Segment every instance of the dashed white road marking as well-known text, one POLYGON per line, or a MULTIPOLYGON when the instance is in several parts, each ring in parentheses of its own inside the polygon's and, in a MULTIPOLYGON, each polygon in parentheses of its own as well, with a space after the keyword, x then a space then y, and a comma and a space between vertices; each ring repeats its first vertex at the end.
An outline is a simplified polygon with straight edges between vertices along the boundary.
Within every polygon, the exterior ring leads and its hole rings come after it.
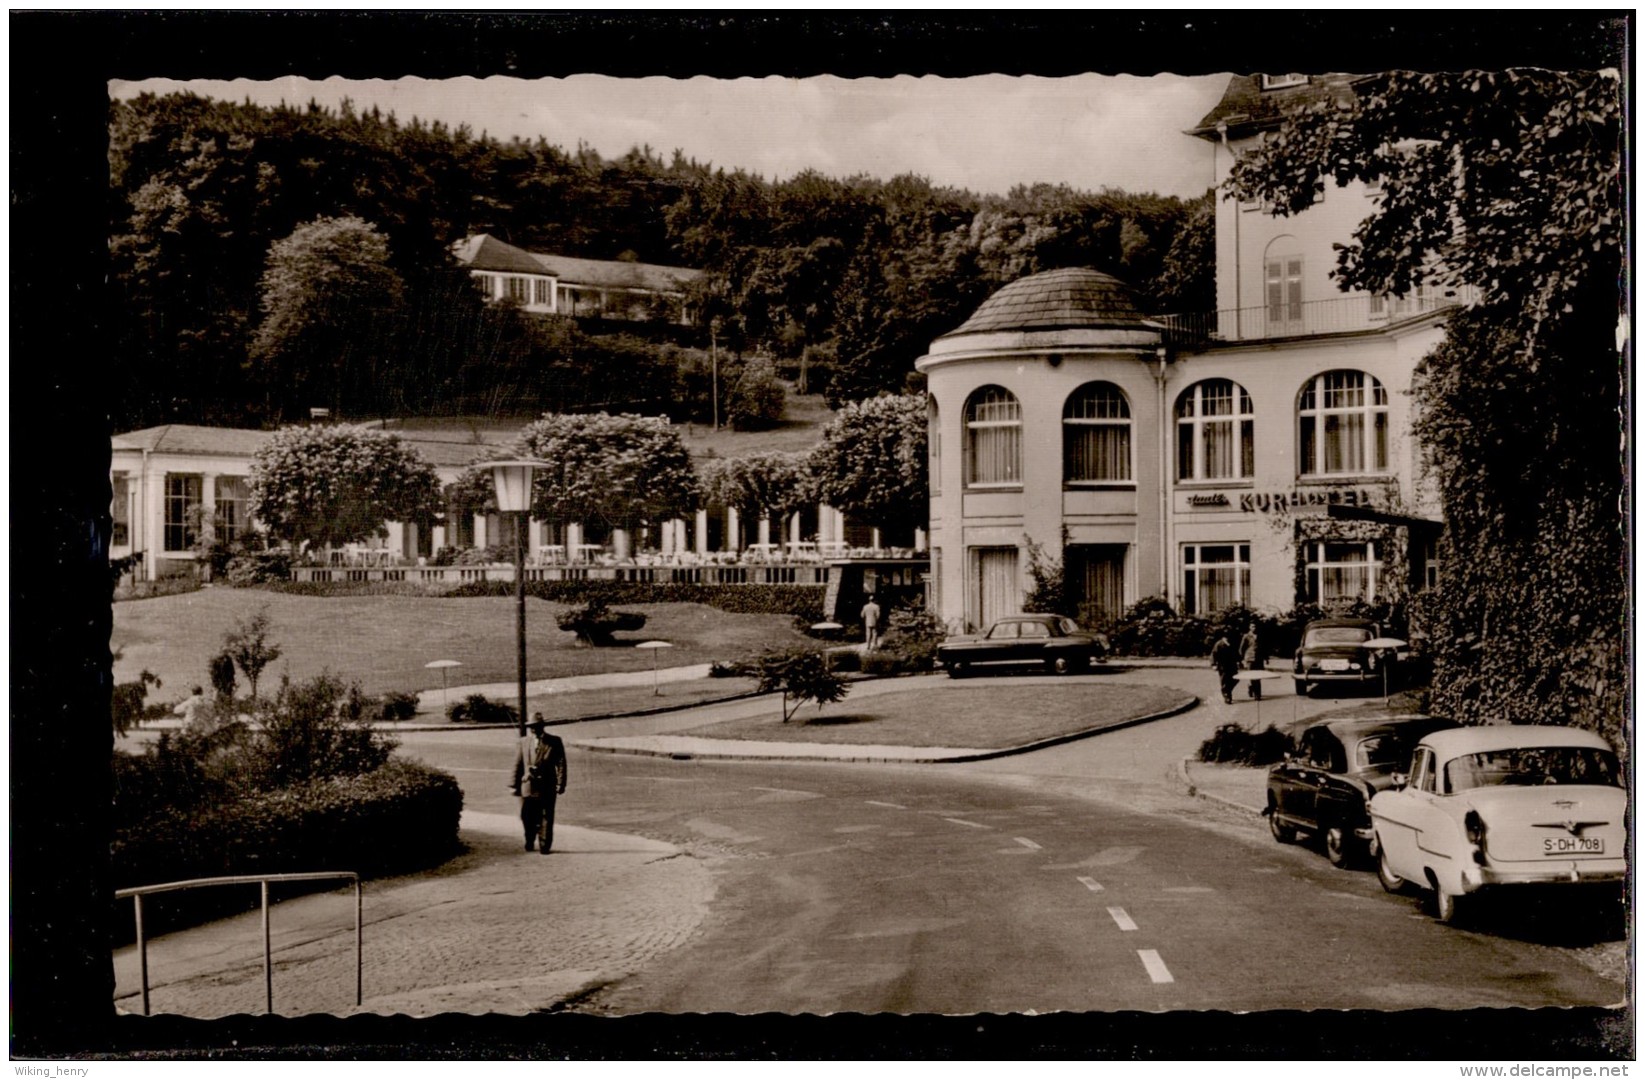
POLYGON ((1095 892, 1099 892, 1103 891, 1103 887, 1100 883, 1089 877, 1081 876, 1076 879, 1081 883, 1090 891, 1095 892))
POLYGON ((1107 911, 1121 931, 1134 931, 1138 929, 1137 925, 1122 907, 1108 907, 1107 911))
POLYGON ((1138 950, 1138 955, 1153 982, 1157 984, 1175 982, 1174 978, 1160 957, 1156 950, 1138 950))
POLYGON ((1015 842, 1031 850, 1041 850, 1041 845, 1027 838, 1020 837, 1013 838, 1015 842))
POLYGON ((866 804, 886 808, 902 810, 908 809, 905 806, 889 802, 874 800, 865 800, 866 804))
POLYGON ((991 829, 991 826, 962 819, 949 817, 941 819, 955 824, 981 829, 991 829))
POLYGON ((1166 893, 1208 893, 1216 891, 1213 887, 1201 886, 1180 886, 1176 887, 1166 887, 1162 891, 1166 893))

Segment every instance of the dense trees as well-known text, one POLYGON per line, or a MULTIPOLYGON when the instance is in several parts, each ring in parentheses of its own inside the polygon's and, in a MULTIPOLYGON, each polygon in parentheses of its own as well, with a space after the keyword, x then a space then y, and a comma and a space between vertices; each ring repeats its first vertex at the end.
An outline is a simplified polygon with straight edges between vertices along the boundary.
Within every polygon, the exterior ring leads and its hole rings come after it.
POLYGON ((700 501, 700 485, 678 431, 663 417, 597 414, 549 414, 524 428, 515 449, 520 455, 549 463, 535 472, 533 514, 547 520, 604 524, 614 528, 632 528, 643 522, 661 522, 694 512, 700 501))
POLYGON ((898 396, 885 395, 842 407, 825 430, 822 442, 809 461, 818 497, 827 504, 877 526, 902 534, 925 525, 929 500, 927 446, 928 434, 927 399, 924 393, 898 396))
POLYGON ((314 404, 319 387, 294 388, 275 359, 327 350, 293 331, 327 326, 323 290, 310 289, 300 304, 265 286, 274 266, 308 266, 277 277, 311 282, 323 260, 296 258, 315 222, 354 218, 382 241, 366 262, 343 262, 400 284, 399 303, 370 308, 375 320, 348 342, 354 379, 329 388, 334 405, 353 415, 458 409, 496 414, 578 410, 666 412, 678 419, 709 419, 708 389, 682 385, 675 372, 695 365, 713 326, 723 362, 768 353, 790 375, 803 355, 815 362, 810 381, 837 403, 906 388, 916 359, 932 338, 958 325, 989 292, 1025 273, 1078 263, 1117 273, 1170 311, 1209 292, 1209 218, 1196 201, 1042 186, 990 197, 935 187, 919 177, 835 179, 811 170, 777 182, 639 148, 617 159, 523 140, 507 142, 352 107, 258 107, 178 94, 112 102, 110 116, 110 246, 120 427, 172 421, 272 424, 314 404), (449 255, 451 243, 480 231, 532 250, 699 267, 706 275, 693 297, 695 339, 618 341, 483 303, 449 255))
POLYGON ((817 498, 806 454, 774 452, 746 457, 708 459, 702 466, 703 484, 708 501, 734 509, 752 521, 766 516, 779 521, 815 503, 817 498))
POLYGON ((254 456, 250 476, 250 511, 253 518, 264 525, 274 538, 299 544, 334 545, 362 541, 377 533, 388 522, 428 523, 441 512, 439 482, 433 468, 395 436, 345 425, 312 427, 296 426, 280 429, 254 456))
POLYGON ((1312 205, 1328 180, 1375 182, 1383 189, 1377 209, 1340 253, 1337 277, 1347 286, 1400 295, 1419 283, 1475 286, 1481 302, 1451 319, 1445 343, 1423 362, 1415 387, 1421 408, 1418 430, 1441 490, 1446 528, 1442 589, 1426 600, 1436 660, 1435 709, 1468 720, 1573 721, 1620 738, 1627 709, 1624 465, 1615 423, 1626 397, 1617 336, 1624 228, 1621 176, 1621 86, 1613 75, 1510 71, 1498 73, 1390 74, 1363 81, 1353 103, 1321 103, 1292 119, 1234 170, 1231 186, 1243 197, 1263 198, 1286 214, 1312 205))

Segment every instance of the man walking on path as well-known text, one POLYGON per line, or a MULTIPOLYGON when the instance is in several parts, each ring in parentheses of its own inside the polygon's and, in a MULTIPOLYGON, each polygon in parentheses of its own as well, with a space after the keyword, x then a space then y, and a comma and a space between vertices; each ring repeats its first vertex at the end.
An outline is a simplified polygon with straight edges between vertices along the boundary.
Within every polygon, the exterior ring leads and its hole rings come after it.
POLYGON ((1235 677, 1238 667, 1238 655, 1226 635, 1220 635, 1211 652, 1211 666, 1218 672, 1222 697, 1225 703, 1231 704, 1235 677))
POLYGON ((877 648, 879 619, 881 612, 871 593, 861 611, 865 635, 865 651, 871 651, 877 648))
MULTIPOLYGON (((1254 672, 1262 669, 1264 665, 1256 623, 1253 621, 1242 638, 1239 647, 1241 666, 1245 670, 1254 672)), ((1261 679, 1253 678, 1248 681, 1248 697, 1261 701, 1261 679)))
POLYGON ((525 850, 530 851, 535 847, 544 855, 551 851, 557 795, 565 793, 567 781, 567 761, 562 739, 548 733, 546 722, 539 711, 529 726, 530 733, 521 740, 514 770, 512 790, 521 800, 521 819, 524 832, 525 850))

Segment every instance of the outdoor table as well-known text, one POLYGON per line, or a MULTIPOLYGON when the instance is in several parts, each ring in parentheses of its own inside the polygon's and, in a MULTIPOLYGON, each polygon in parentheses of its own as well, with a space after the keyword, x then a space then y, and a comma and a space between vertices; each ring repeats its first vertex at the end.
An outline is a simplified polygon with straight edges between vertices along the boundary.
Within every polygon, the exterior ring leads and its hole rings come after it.
POLYGON ((583 562, 591 561, 589 557, 591 554, 601 552, 605 549, 603 544, 580 544, 575 546, 578 561, 583 562))
POLYGON ((562 562, 565 555, 565 547, 561 545, 543 545, 538 547, 538 563, 551 564, 562 562))

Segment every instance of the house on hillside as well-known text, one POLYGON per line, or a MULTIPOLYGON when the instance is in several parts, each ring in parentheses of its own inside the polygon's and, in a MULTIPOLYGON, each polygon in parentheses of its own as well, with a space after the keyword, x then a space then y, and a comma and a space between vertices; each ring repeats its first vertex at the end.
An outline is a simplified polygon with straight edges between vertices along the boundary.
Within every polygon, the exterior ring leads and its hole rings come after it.
POLYGON ((481 233, 458 242, 453 249, 458 262, 468 269, 490 302, 512 301, 529 312, 629 321, 662 321, 689 326, 693 318, 686 301, 687 288, 702 275, 700 270, 647 263, 585 259, 530 252, 481 233))
MULTIPOLYGON (((1019 610, 1029 584, 1030 544, 1062 561, 1087 621, 1109 620, 1140 599, 1160 595, 1184 613, 1203 615, 1237 604, 1268 610, 1386 599, 1436 581, 1437 495, 1424 480, 1413 432, 1412 378, 1419 361, 1441 340, 1446 312, 1468 298, 1420 291, 1403 299, 1340 291, 1329 277, 1338 243, 1366 216, 1379 193, 1359 186, 1329 188, 1322 202, 1299 216, 1276 218, 1255 204, 1216 203, 1217 310, 1152 319, 1128 284, 1091 269, 1058 269, 1006 285, 914 363, 930 389, 930 601, 948 622, 978 627, 1019 610)), ((1233 78, 1219 104, 1188 134, 1207 143, 1207 181, 1221 186, 1234 160, 1296 100, 1353 93, 1352 78, 1288 75, 1233 78)))

